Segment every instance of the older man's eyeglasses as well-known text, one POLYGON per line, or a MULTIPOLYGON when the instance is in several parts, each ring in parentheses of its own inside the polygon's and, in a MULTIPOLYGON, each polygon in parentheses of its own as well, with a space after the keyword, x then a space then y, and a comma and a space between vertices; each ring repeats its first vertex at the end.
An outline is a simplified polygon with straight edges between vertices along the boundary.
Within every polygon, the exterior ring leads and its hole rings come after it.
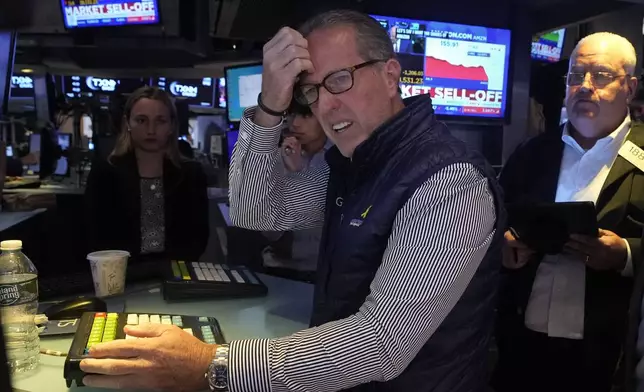
POLYGON ((613 82, 615 80, 622 77, 627 77, 631 75, 626 74, 622 74, 616 75, 610 72, 602 71, 598 71, 596 72, 570 72, 564 77, 568 86, 579 86, 583 84, 585 80, 587 74, 589 73, 591 77, 591 82, 594 87, 602 88, 613 82))
POLYGON ((321 83, 315 84, 303 84, 297 85, 294 91, 294 97, 297 102, 303 105, 310 105, 316 102, 319 98, 319 88, 323 87, 332 94, 341 94, 351 89, 354 84, 354 72, 360 69, 387 60, 370 60, 354 66, 336 71, 329 74, 323 79, 321 83))

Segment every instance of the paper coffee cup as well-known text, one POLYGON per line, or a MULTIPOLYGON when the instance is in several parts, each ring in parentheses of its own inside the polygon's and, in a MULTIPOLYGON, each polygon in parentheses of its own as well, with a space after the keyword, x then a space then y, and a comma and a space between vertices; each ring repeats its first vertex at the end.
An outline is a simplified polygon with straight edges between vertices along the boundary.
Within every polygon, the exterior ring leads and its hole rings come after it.
POLYGON ((90 253, 86 256, 90 263, 96 296, 99 297, 104 297, 117 294, 122 294, 125 289, 125 282, 128 258, 130 257, 129 252, 117 250, 107 250, 90 253))

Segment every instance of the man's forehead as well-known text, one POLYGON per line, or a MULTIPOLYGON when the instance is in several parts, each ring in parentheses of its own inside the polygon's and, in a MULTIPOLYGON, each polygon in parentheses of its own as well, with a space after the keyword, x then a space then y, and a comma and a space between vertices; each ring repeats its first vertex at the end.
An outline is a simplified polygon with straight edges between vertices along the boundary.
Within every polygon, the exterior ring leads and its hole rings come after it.
POLYGON ((570 63, 571 67, 575 65, 586 65, 605 66, 613 68, 617 68, 623 66, 625 61, 624 56, 620 51, 605 42, 597 41, 579 46, 573 53, 570 63))
POLYGON ((355 31, 352 26, 347 26, 342 25, 317 30, 311 33, 307 38, 309 50, 315 71, 314 73, 305 72, 300 75, 300 83, 304 82, 308 83, 321 81, 328 74, 341 69, 353 66, 359 58, 356 42, 355 31))

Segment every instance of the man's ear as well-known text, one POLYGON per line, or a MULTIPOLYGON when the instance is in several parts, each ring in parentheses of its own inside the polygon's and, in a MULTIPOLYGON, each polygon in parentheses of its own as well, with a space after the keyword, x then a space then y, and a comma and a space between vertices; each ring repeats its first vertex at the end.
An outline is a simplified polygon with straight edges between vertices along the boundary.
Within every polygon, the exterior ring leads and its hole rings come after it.
POLYGON ((395 59, 390 59, 384 64, 384 68, 387 86, 392 94, 392 96, 399 95, 399 84, 401 72, 401 66, 399 62, 395 59))
POLYGON ((632 76, 627 79, 627 85, 629 89, 628 100, 629 104, 634 99, 637 92, 638 84, 639 86, 639 81, 637 77, 632 76))

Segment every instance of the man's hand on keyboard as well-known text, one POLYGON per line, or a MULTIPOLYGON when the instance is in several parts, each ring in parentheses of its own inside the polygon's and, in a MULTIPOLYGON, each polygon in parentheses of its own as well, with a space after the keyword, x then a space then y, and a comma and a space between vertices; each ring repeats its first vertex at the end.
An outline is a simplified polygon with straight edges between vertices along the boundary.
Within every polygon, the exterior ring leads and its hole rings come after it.
POLYGON ((197 391, 209 389, 204 376, 215 353, 216 346, 203 343, 190 333, 175 326, 152 324, 141 324, 143 325, 125 327, 125 333, 137 339, 123 339, 96 345, 91 348, 89 354, 91 358, 82 360, 80 367, 84 372, 94 374, 85 377, 83 381, 87 386, 114 389, 133 389, 171 391, 197 391))

